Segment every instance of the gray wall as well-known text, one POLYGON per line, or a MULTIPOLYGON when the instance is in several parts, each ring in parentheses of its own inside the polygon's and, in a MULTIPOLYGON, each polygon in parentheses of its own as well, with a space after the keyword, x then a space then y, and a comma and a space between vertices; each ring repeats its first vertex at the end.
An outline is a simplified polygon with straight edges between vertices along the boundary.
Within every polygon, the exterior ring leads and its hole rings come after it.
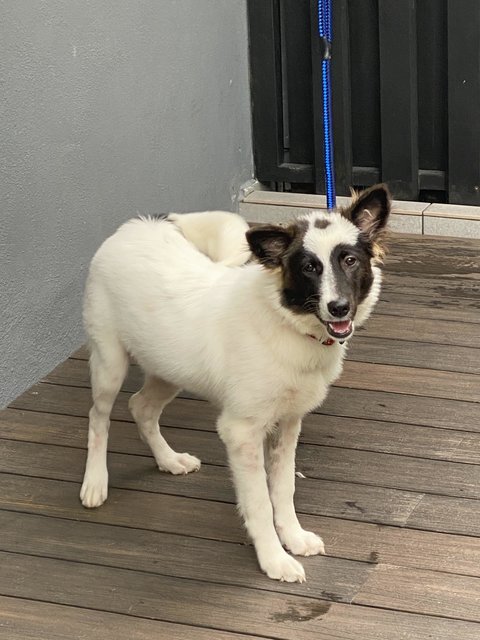
POLYGON ((83 340, 81 325, 81 298, 87 265, 97 246, 123 221, 136 214, 216 208, 235 209, 239 186, 252 176, 250 113, 248 88, 246 0, 6 0, 0 3, 0 81, 3 93, 0 108, 0 355, 0 406, 5 404, 67 357, 83 340))

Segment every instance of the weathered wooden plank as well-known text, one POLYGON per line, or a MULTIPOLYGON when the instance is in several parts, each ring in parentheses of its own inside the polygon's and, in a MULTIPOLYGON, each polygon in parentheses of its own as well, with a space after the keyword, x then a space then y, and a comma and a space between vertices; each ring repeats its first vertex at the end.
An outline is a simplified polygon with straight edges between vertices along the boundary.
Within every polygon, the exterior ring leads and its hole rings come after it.
POLYGON ((0 474, 0 486, 2 490, 0 508, 11 510, 92 522, 142 528, 169 533, 181 533, 208 539, 217 539, 240 543, 246 543, 246 537, 234 505, 218 502, 169 495, 110 488, 107 502, 100 509, 86 509, 81 506, 79 496, 80 485, 76 483, 8 474, 0 474), (212 522, 216 524, 212 529, 212 522))
POLYGON ((78 348, 75 352, 72 353, 70 357, 75 359, 84 360, 88 360, 89 358, 89 352, 87 346, 83 345, 82 346, 78 348))
POLYGON ((306 637, 314 637, 319 618, 328 612, 330 603, 311 598, 290 595, 287 599, 283 594, 264 591, 261 595, 255 590, 157 575, 129 570, 0 552, 0 594, 6 596, 28 598, 35 598, 40 592, 44 601, 96 609, 185 624, 211 627, 221 630, 241 632, 291 640, 303 637, 299 632, 297 622, 288 617, 289 608, 293 607, 305 617, 302 623, 302 633, 306 637))
MULTIPOLYGON (((235 508, 230 504, 165 494, 110 488, 108 501, 98 510, 85 510, 78 501, 79 484, 55 480, 0 474, 0 486, 3 490, 0 508, 38 514, 133 527, 141 527, 146 529, 242 543, 246 541, 246 536, 235 508), (145 513, 150 514, 145 522, 145 513)), ((314 483, 303 483, 299 486, 297 504, 311 514, 344 518, 365 522, 373 522, 403 526, 407 521, 410 514, 421 499, 423 495, 340 483, 321 482, 317 486, 308 504, 304 494, 310 490, 303 488, 314 483)), ((446 520, 445 531, 450 532, 453 525, 446 520)), ((473 532, 477 524, 473 521, 473 532)))
MULTIPOLYGON (((415 396, 409 396, 407 401, 404 395, 384 392, 333 387, 319 411, 322 414, 407 424, 413 424, 469 431, 478 431, 478 408, 475 403, 446 399, 415 396)), ((21 409, 78 416, 87 416, 91 403, 90 390, 85 388, 65 387, 41 383, 34 386, 11 403, 11 407, 21 409)), ((130 421, 132 420, 127 404, 130 394, 120 392, 112 412, 112 419, 130 421)), ((218 414, 207 403, 205 407, 199 410, 197 428, 202 424, 210 426, 218 414)), ((168 406, 164 415, 170 410, 168 406)))
POLYGON ((303 561, 308 577, 308 583, 303 585, 271 581, 259 570, 252 546, 219 541, 205 540, 192 537, 72 521, 4 511, 0 511, 0 551, 32 555, 147 572, 155 574, 232 585, 295 595, 313 595, 338 602, 350 602, 365 582, 374 565, 363 562, 323 556, 312 557, 303 561))
POLYGON ((442 274, 458 276, 475 277, 480 270, 480 243, 479 239, 456 238, 453 243, 451 237, 431 237, 412 234, 391 234, 389 238, 390 251, 387 258, 386 271, 411 272, 430 276, 434 279, 436 275, 442 274))
MULTIPOLYGON (((453 375, 441 367, 447 367, 442 359, 443 355, 438 345, 419 343, 418 355, 416 350, 417 343, 390 340, 381 352, 383 363, 379 364, 376 357, 379 341, 375 339, 364 339, 362 352, 365 358, 356 358, 355 339, 352 339, 352 346, 349 350, 343 373, 336 386, 403 393, 425 396, 438 397, 471 401, 477 398, 480 402, 480 376, 474 375, 480 373, 480 350, 464 348, 464 365, 460 364, 461 352, 455 355, 456 371, 461 367, 472 372, 453 375), (401 362, 401 367, 391 366, 390 349, 392 344, 398 360, 405 356, 410 362, 414 359, 414 367, 410 367, 401 362), (422 348, 424 357, 432 354, 441 370, 431 370, 429 361, 424 361, 425 368, 420 368, 419 358, 422 354, 422 348), (404 352, 402 346, 406 344, 404 352)), ((45 382, 60 385, 84 387, 90 387, 88 368, 82 360, 70 359, 60 365, 45 378, 45 382)), ((127 377, 122 387, 123 391, 134 392, 141 388, 143 376, 138 366, 131 366, 127 377)), ((444 347, 440 347, 455 353, 458 347, 444 347)))
MULTIPOLYGON (((110 453, 108 459, 110 486, 125 489, 166 493, 173 495, 191 496, 196 498, 226 502, 234 502, 234 495, 227 468, 223 466, 204 464, 200 472, 186 476, 177 476, 159 471, 152 456, 129 455, 110 453)), ((83 476, 86 454, 85 450, 24 442, 5 440, 0 440, 0 473, 19 473, 36 477, 65 480, 69 482, 81 482, 83 476)), ((191 451, 198 453, 192 445, 191 451)))
POLYGON ((303 516, 302 521, 306 527, 310 527, 319 532, 324 539, 328 555, 361 560, 381 564, 389 564, 480 577, 480 538, 463 535, 456 535, 373 524, 316 516, 303 516))
POLYGON ((384 281, 382 287, 384 294, 388 294, 400 291, 408 295, 413 295, 428 298, 444 297, 451 298, 457 298, 459 304, 463 304, 464 300, 478 301, 478 279, 473 278, 464 278, 450 274, 445 276, 426 277, 413 273, 402 273, 386 272, 384 281))
POLYGON ((382 290, 379 302, 377 304, 375 312, 384 315, 391 315, 412 318, 422 318, 436 322, 439 319, 455 322, 480 323, 480 300, 472 299, 463 299, 460 304, 458 298, 445 296, 437 292, 432 292, 428 298, 412 291, 406 292, 391 290, 387 292, 382 290))
MULTIPOLYGON (((9 597, 0 597, 0 609, 2 613, 0 624, 0 639, 5 640, 63 640, 104 638, 108 640, 123 638, 134 640, 233 640, 252 640, 266 636, 250 636, 211 629, 171 623, 125 615, 9 597)), ((321 621, 319 640, 339 640, 334 628, 341 628, 342 639, 353 640, 364 638, 371 640, 446 640, 455 637, 465 640, 477 640, 478 625, 459 621, 416 616, 409 614, 373 610, 363 607, 352 607, 352 611, 336 604, 330 611, 327 628, 325 619, 321 621)))
MULTIPOLYGON (((1 550, 32 554, 163 573, 169 575, 202 579, 252 587, 260 581, 258 588, 264 588, 251 547, 239 544, 146 530, 48 517, 16 512, 0 511, 1 550)), ((325 542, 328 560, 324 557, 305 561, 309 579, 308 589, 321 583, 326 591, 348 602, 364 575, 365 564, 390 564, 480 577, 480 539, 471 537, 442 534, 315 516, 302 517, 304 526, 321 534, 325 542), (338 562, 334 562, 332 558, 337 558, 360 561, 361 565, 338 562)), ((269 582, 266 588, 275 590, 269 582)))
POLYGON ((365 638, 380 640, 435 640, 457 637, 467 640, 475 640, 480 626, 455 620, 441 619, 328 602, 311 597, 291 596, 264 591, 259 598, 257 590, 154 575, 120 569, 21 555, 1 554, 0 573, 0 593, 11 597, 32 598, 40 591, 45 601, 132 615, 141 617, 232 631, 240 630, 264 637, 285 640, 300 640, 307 638, 323 640, 365 638))
MULTIPOLYGON (((337 516, 372 522, 414 526, 427 529, 474 534, 479 519, 478 504, 464 499, 457 502, 467 504, 455 507, 469 514, 470 523, 461 525, 460 531, 448 512, 442 515, 444 526, 431 525, 428 520, 418 516, 423 494, 413 490, 405 492, 395 489, 344 483, 345 475, 340 482, 321 480, 310 477, 297 482, 297 508, 300 513, 337 516), (414 509, 416 515, 413 519, 410 515, 414 509)), ((204 466, 201 473, 180 478, 158 472, 150 458, 112 454, 109 461, 111 487, 153 493, 199 498, 203 500, 223 501, 233 503, 234 497, 225 467, 204 466)), ((1 469, 5 474, 23 469, 37 477, 80 482, 83 471, 83 454, 78 450, 71 450, 67 457, 60 447, 49 447, 2 441, 1 469)), ((376 483, 376 474, 383 473, 387 483, 389 465, 387 460, 370 474, 362 468, 370 464, 358 457, 355 461, 337 461, 337 467, 330 460, 328 474, 334 478, 345 467, 356 469, 364 481, 372 477, 376 483)), ((462 484, 462 479, 455 475, 439 487, 463 495, 478 494, 478 483, 462 484)), ((422 484, 435 488, 436 479, 427 479, 429 469, 417 470, 419 482, 412 481, 409 475, 409 467, 405 466, 406 480, 396 479, 397 484, 422 484)), ((441 505, 452 507, 451 502, 432 495, 441 505)), ((308 463, 304 461, 297 466, 309 473, 308 463)), ((474 472, 477 468, 470 465, 465 465, 474 472)), ((400 477, 402 467, 396 473, 400 477)), ((345 477, 350 477, 351 469, 345 477)))
POLYGON ((448 532, 464 535, 471 535, 480 537, 480 505, 478 501, 466 499, 461 500, 457 498, 429 495, 425 495, 418 503, 407 520, 407 526, 422 529, 426 529, 439 532, 444 531, 444 527, 447 522, 448 532))
MULTIPOLYGON (((304 419, 300 442, 304 443, 395 454, 465 463, 480 464, 480 434, 466 432, 368 420, 311 414, 304 419)), ((66 446, 86 448, 88 418, 7 408, 0 412, 0 438, 66 446)), ((215 432, 214 422, 198 423, 198 415, 204 405, 193 400, 176 399, 162 417, 162 432, 168 441, 175 442, 175 446, 188 450, 194 441, 205 442, 209 461, 215 460, 215 464, 225 464, 223 448, 217 436, 204 436, 197 434, 199 423, 202 430, 215 432), (190 434, 190 429, 195 429, 195 434, 190 434), (188 433, 182 435, 179 428, 188 433), (214 452, 215 458, 210 457, 214 452)), ((109 438, 109 450, 113 452, 150 455, 150 449, 138 438, 136 426, 128 422, 112 421, 109 438)))
MULTIPOLYGON (((44 378, 45 382, 58 385, 91 388, 88 363, 85 360, 70 358, 58 366, 44 378)), ((132 393, 138 391, 141 387, 143 383, 143 375, 138 365, 132 364, 129 369, 128 374, 122 386, 122 390, 132 393)))
POLYGON ((412 424, 470 431, 474 431, 478 428, 471 426, 478 423, 478 405, 474 403, 448 399, 413 396, 405 397, 404 395, 379 391, 369 391, 334 387, 330 391, 325 403, 321 406, 319 413, 339 416, 412 424))
POLYGON ((380 337, 370 338, 361 333, 352 339, 348 349, 347 359, 359 362, 416 367, 427 369, 475 374, 480 374, 480 350, 476 350, 469 346, 448 345, 379 338, 380 337))
MULTIPOLYGON (((373 561, 388 551, 385 560, 408 556, 412 562, 419 562, 420 567, 455 571, 455 558, 459 558, 458 572, 465 566, 466 572, 475 574, 480 564, 476 562, 479 541, 464 537, 453 540, 451 553, 442 553, 443 545, 438 543, 441 538, 448 546, 449 536, 434 538, 435 550, 422 554, 422 549, 428 549, 428 537, 416 547, 415 532, 407 533, 397 527, 407 525, 420 530, 420 534, 430 531, 475 536, 480 536, 480 514, 477 501, 411 494, 360 486, 321 482, 311 501, 319 515, 301 515, 300 519, 304 526, 322 534, 327 542, 329 554, 335 554, 335 548, 340 545, 339 557, 343 557, 342 535, 347 535, 348 527, 357 524, 368 528, 357 529, 349 548, 354 550, 354 559, 373 561), (391 525, 382 548, 382 522, 391 525), (395 545, 400 539, 403 544, 398 546, 400 556, 395 556, 395 545), (413 542, 418 555, 418 561, 409 542, 413 542), (436 518, 431 517, 432 510, 438 514, 436 518), (369 520, 378 524, 364 524, 369 520), (423 509, 422 500, 428 501, 423 509), (335 517, 338 525, 331 524, 335 517), (340 497, 337 490, 344 492, 340 497)), ((185 535, 208 539, 245 543, 246 537, 235 509, 233 505, 181 497, 110 488, 108 501, 100 509, 90 510, 82 508, 78 499, 79 485, 75 483, 5 474, 0 474, 0 508, 68 519, 185 535)), ((297 493, 301 494, 306 483, 297 483, 297 493)), ((311 513, 315 512, 313 508, 307 507, 311 513)), ((299 502, 304 500, 300 495, 299 502)))
POLYGON ((122 637, 131 640, 196 640, 253 640, 259 637, 234 634, 218 630, 144 619, 138 617, 54 604, 30 600, 0 596, 0 639, 5 640, 93 640, 99 638, 106 640, 117 640, 122 637))
POLYGON ((300 445, 297 450, 297 468, 309 478, 321 478, 340 481, 345 480, 358 482, 363 484, 460 497, 480 498, 480 467, 476 465, 457 463, 362 451, 320 447, 307 445, 300 445))
MULTIPOLYGON (((480 348, 480 333, 478 329, 478 324, 462 322, 462 323, 447 321, 440 318, 433 320, 416 317, 385 316, 376 312, 367 322, 364 329, 360 330, 358 334, 373 337, 396 339, 417 342, 475 347, 480 348)), ((476 352, 472 351, 471 360, 474 361, 476 352)), ((478 297, 478 285, 477 283, 477 299, 478 297)))
MULTIPOLYGON (((480 466, 348 449, 302 444, 297 449, 297 469, 309 478, 363 484, 417 492, 472 498, 480 498, 480 466)), ((171 493, 185 495, 185 491, 198 498, 221 500, 231 500, 231 493, 224 453, 218 440, 212 433, 175 430, 180 441, 190 444, 189 449, 206 462, 201 472, 187 477, 179 477, 159 472, 152 457, 114 453, 109 454, 110 477, 112 486, 151 491, 165 491, 171 493)), ((15 473, 23 470, 30 475, 65 479, 71 481, 81 481, 86 451, 79 449, 2 439, 0 443, 0 472, 15 473)), ((171 444, 183 450, 174 437, 171 444)))
MULTIPOLYGON (((310 477, 297 482, 296 502, 298 513, 343 516, 358 520, 403 525, 423 493, 350 483, 343 480, 338 482, 310 477)), ((204 465, 199 473, 181 477, 159 472, 152 458, 140 456, 127 456, 120 454, 109 454, 109 487, 129 490, 229 503, 234 503, 234 493, 227 467, 204 465)), ((27 443, 16 443, 3 440, 0 444, 0 471, 5 474, 22 472, 36 477, 80 483, 83 476, 85 455, 81 450, 67 450, 57 447, 40 446, 27 443)), ((77 495, 74 502, 79 503, 77 495)))
MULTIPOLYGON (((87 416, 91 405, 91 393, 89 388, 40 383, 34 386, 11 403, 9 407, 39 412, 48 412, 72 416, 87 416)), ((112 415, 112 420, 133 421, 127 404, 132 393, 120 392, 113 408, 112 415)), ((197 401, 202 403, 201 408, 198 413, 198 428, 204 428, 214 423, 218 413, 207 402, 197 401)))
POLYGON ((480 434, 448 429, 442 429, 406 424, 311 414, 304 419, 300 442, 305 443, 405 455, 414 457, 476 464, 480 464, 480 434))
MULTIPOLYGON (((88 417, 83 417, 8 408, 0 411, 0 438, 21 440, 49 444, 55 444, 85 448, 87 443, 88 423, 88 417)), ((162 432, 168 439, 172 437, 182 438, 178 430, 215 432, 215 418, 198 420, 199 413, 210 405, 202 401, 175 399, 162 416, 162 432)), ((109 435, 109 450, 119 452, 150 455, 150 449, 140 440, 135 423, 131 422, 112 420, 109 435)), ((219 437, 211 438, 209 442, 220 442, 219 437)), ((317 422, 321 419, 316 417, 317 422)))
POLYGON ((402 367, 380 364, 373 364, 358 362, 346 362, 340 379, 335 383, 337 387, 343 387, 429 397, 462 400, 468 402, 480 403, 480 376, 466 373, 455 373, 408 367, 402 367))
POLYGON ((390 608, 394 602, 395 608, 405 611, 480 622, 480 579, 471 577, 435 572, 407 569, 400 567, 385 565, 378 565, 376 571, 371 573, 366 583, 361 590, 354 598, 355 603, 380 607, 390 608))

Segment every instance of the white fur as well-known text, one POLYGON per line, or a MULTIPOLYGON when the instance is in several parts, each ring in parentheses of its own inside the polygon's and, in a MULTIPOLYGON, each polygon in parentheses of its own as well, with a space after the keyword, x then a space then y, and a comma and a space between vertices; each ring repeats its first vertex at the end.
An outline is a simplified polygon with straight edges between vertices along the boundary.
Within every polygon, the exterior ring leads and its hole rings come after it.
MULTIPOLYGON (((86 288, 84 311, 85 326, 90 340, 93 405, 90 414, 88 457, 81 497, 84 506, 97 507, 106 500, 108 480, 106 453, 110 410, 127 371, 129 353, 139 363, 146 376, 144 387, 130 399, 130 407, 143 439, 149 444, 160 469, 177 474, 198 470, 201 462, 190 454, 173 452, 160 433, 158 420, 165 405, 184 387, 214 402, 221 410, 217 428, 227 450, 241 512, 256 549, 259 565, 272 578, 288 581, 305 581, 303 566, 283 549, 283 544, 294 554, 307 555, 325 552, 320 537, 301 528, 293 508, 295 449, 302 417, 325 400, 329 386, 341 373, 345 347, 336 342, 329 347, 321 343, 327 336, 325 328, 315 317, 290 313, 280 302, 280 273, 255 264, 232 268, 212 261, 185 238, 195 241, 204 252, 228 262, 228 252, 243 244, 244 230, 237 224, 237 237, 222 245, 224 234, 217 234, 214 249, 202 233, 211 233, 211 220, 197 227, 197 218, 183 216, 170 222, 146 219, 128 221, 100 247, 92 262, 86 288), (195 230, 186 227, 187 220, 195 220, 195 230)), ((357 230, 350 223, 335 219, 330 232, 353 238, 357 230)), ((312 231, 309 237, 317 253, 324 250, 324 239, 331 235, 312 231)), ((369 313, 368 298, 361 313, 369 313)))
POLYGON ((209 212, 179 214, 171 213, 167 219, 179 227, 185 237, 203 253, 214 261, 230 266, 238 266, 247 262, 251 255, 245 235, 249 227, 246 221, 237 214, 221 211, 211 211, 209 212))

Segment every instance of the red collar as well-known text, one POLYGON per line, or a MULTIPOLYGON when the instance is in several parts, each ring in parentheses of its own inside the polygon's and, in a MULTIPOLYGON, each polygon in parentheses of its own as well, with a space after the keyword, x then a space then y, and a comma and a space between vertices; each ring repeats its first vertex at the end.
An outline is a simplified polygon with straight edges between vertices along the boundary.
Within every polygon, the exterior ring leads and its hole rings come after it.
MULTIPOLYGON (((322 342, 322 345, 329 346, 333 345, 335 342, 336 341, 332 338, 328 338, 328 339, 322 342)), ((307 336, 315 340, 315 341, 319 341, 318 340, 315 336, 311 334, 307 334, 307 336)))

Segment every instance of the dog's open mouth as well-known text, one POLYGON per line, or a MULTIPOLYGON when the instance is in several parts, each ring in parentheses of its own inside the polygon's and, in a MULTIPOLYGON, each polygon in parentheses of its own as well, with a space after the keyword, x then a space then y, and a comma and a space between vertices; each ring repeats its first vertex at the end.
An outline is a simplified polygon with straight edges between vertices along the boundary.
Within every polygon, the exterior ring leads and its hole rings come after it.
POLYGON ((345 339, 350 336, 353 331, 353 322, 350 320, 343 320, 345 321, 326 322, 325 324, 328 332, 330 336, 334 338, 341 339, 345 339))

